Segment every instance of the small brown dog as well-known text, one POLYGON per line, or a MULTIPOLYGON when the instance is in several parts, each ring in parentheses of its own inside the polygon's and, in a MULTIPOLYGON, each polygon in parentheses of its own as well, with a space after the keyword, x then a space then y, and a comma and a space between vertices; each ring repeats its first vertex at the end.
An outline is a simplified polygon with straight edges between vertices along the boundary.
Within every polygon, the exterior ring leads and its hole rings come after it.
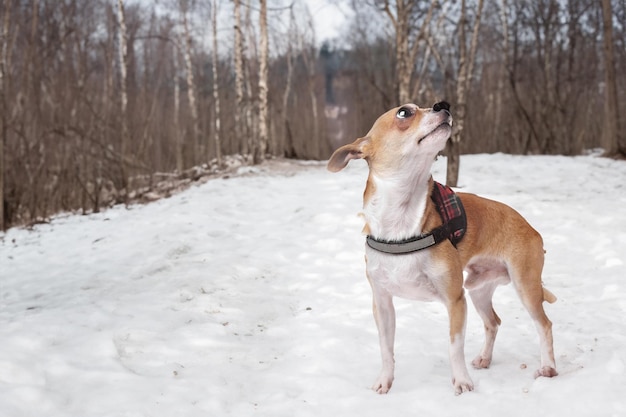
POLYGON ((466 193, 456 193, 465 210, 462 240, 453 242, 451 232, 431 197, 435 188, 441 187, 433 182, 430 170, 436 156, 444 147, 451 133, 452 118, 447 103, 441 102, 425 110, 411 103, 391 110, 380 116, 367 135, 336 150, 328 161, 328 169, 333 172, 341 171, 351 159, 365 159, 370 167, 364 195, 364 232, 368 235, 366 247, 366 271, 373 293, 373 310, 379 333, 382 361, 382 371, 372 388, 379 393, 388 393, 394 378, 394 351, 395 323, 394 296, 425 301, 439 300, 447 307, 450 324, 450 357, 455 394, 473 390, 473 384, 467 369, 464 354, 464 339, 467 309, 464 292, 466 288, 485 326, 486 340, 481 352, 471 363, 476 368, 488 368, 491 362, 494 343, 500 320, 492 307, 492 297, 497 286, 512 281, 525 307, 534 321, 540 337, 541 365, 535 376, 553 377, 557 375, 553 349, 552 326, 543 309, 543 301, 553 302, 557 299, 541 285, 544 254, 542 238, 518 212, 503 204, 466 193), (468 273, 464 283, 463 270, 468 273))

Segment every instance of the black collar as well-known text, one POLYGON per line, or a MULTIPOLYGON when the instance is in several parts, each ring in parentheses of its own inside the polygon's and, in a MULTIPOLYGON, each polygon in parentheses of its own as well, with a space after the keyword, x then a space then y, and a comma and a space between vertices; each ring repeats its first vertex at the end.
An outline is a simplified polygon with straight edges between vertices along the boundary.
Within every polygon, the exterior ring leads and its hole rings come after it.
POLYGON ((428 233, 402 240, 394 240, 390 241, 377 239, 369 235, 366 238, 367 245, 373 249, 382 252, 390 254, 405 254, 410 253, 428 248, 448 239, 450 239, 454 247, 461 240, 465 232, 467 226, 466 215, 461 200, 450 188, 434 182, 433 190, 431 194, 431 199, 433 200, 442 219, 443 224, 428 233))
POLYGON ((366 238, 367 243, 371 248, 381 252, 392 254, 404 254, 413 252, 428 248, 448 239, 450 234, 450 221, 436 228, 428 233, 417 236, 407 239, 394 241, 380 240, 368 235, 366 238))

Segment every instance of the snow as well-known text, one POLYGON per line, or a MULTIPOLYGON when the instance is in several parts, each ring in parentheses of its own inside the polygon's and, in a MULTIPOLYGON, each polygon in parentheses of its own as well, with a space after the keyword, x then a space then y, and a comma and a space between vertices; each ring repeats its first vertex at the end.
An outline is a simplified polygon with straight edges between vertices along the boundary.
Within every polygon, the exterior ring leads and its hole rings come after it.
MULTIPOLYGON (((114 208, 92 216, 62 215, 31 230, 15 228, 0 236, 0 416, 377 416, 384 415, 491 416, 626 416, 626 288, 624 281, 626 254, 626 162, 597 157, 515 156, 498 154, 462 156, 459 188, 505 202, 520 211, 544 237, 547 254, 543 283, 560 299, 545 309, 553 322, 558 378, 532 378, 539 363, 538 338, 532 323, 510 285, 496 291, 495 308, 502 321, 490 370, 469 370, 477 389, 455 398, 450 380, 446 313, 440 304, 397 300, 396 379, 389 395, 379 396, 369 389, 381 369, 377 335, 371 312, 370 288, 364 276, 362 221, 358 216, 367 172, 364 161, 355 161, 342 173, 330 174, 321 163, 278 163, 226 178, 213 180, 152 204, 114 208)), ((470 306, 465 354, 468 364, 483 344, 482 322, 470 306)), ((434 167, 435 179, 444 180, 445 159, 439 158, 434 167)))

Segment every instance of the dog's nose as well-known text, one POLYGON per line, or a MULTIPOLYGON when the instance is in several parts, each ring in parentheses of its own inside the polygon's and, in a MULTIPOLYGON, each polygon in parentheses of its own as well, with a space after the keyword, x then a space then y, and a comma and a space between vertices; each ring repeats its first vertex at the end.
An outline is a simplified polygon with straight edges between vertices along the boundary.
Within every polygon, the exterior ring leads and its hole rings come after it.
POLYGON ((442 110, 449 112, 450 108, 450 104, 444 100, 433 105, 433 111, 438 112, 442 110))

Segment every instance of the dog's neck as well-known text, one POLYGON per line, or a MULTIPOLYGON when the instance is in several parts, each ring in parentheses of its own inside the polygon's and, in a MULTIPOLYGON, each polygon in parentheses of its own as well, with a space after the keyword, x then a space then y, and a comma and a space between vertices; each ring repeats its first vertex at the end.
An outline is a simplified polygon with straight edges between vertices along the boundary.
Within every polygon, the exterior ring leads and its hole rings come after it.
POLYGON ((376 174, 375 170, 370 170, 367 186, 364 196, 364 206, 363 215, 366 222, 365 232, 375 238, 390 241, 397 241, 413 237, 422 234, 424 225, 426 208, 429 201, 432 182, 432 177, 430 171, 430 164, 425 169, 414 166, 410 171, 398 170, 399 175, 385 176, 376 174))

